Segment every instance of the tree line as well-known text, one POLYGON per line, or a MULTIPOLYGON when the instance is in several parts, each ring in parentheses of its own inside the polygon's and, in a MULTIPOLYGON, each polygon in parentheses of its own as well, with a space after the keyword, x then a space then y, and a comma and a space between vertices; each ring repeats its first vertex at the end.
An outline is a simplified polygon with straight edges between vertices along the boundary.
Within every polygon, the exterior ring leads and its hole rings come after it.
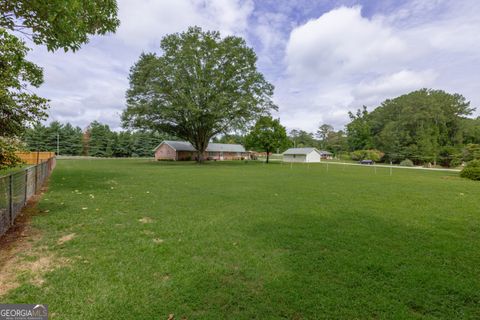
POLYGON ((422 89, 391 99, 387 99, 370 113, 365 106, 354 113, 349 113, 351 121, 346 125, 347 143, 350 151, 372 149, 379 150, 382 154, 382 159, 387 162, 399 163, 407 158, 416 164, 427 164, 449 166, 457 166, 462 163, 480 157, 480 118, 470 118, 474 110, 461 94, 451 94, 441 90, 422 89))
POLYGON ((26 149, 30 151, 44 151, 57 152, 61 155, 76 156, 111 157, 151 157, 153 153, 153 149, 163 140, 173 138, 168 135, 146 130, 132 131, 112 131, 108 125, 96 121, 92 122, 84 131, 79 126, 74 127, 69 123, 63 124, 55 120, 47 126, 42 124, 37 124, 26 130, 22 138, 26 149))

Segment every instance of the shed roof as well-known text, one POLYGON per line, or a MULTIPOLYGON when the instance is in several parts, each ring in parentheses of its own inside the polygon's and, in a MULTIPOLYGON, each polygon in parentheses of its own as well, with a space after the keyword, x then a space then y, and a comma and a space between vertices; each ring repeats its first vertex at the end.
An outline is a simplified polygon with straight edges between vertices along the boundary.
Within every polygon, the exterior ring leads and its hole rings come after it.
MULTIPOLYGON (((208 152, 246 152, 244 147, 242 145, 236 144, 209 143, 206 150, 208 152)), ((164 142, 170 146, 177 151, 196 151, 190 142, 184 141, 164 141, 154 149, 157 150, 164 142)))
POLYGON ((320 153, 316 148, 291 148, 282 153, 285 155, 304 155, 312 153, 310 152, 315 152, 320 153))

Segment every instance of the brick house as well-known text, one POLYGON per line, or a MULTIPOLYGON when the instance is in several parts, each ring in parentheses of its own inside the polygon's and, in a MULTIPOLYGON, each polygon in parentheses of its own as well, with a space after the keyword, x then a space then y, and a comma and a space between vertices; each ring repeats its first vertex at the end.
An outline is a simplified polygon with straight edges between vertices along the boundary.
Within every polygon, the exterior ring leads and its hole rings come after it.
MULTIPOLYGON (((155 155, 155 160, 195 160, 197 155, 195 149, 190 142, 183 141, 163 141, 154 149, 155 155)), ((250 153, 246 151, 242 145, 236 144, 231 144, 209 143, 203 157, 207 160, 241 160, 250 158, 250 153)))

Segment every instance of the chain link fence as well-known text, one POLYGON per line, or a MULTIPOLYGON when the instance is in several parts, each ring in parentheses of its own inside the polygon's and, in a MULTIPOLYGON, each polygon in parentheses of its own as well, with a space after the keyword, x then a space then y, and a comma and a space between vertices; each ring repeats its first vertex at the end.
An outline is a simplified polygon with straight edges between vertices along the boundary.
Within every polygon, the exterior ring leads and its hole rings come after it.
POLYGON ((51 158, 41 163, 27 168, 4 176, 0 176, 0 236, 4 234, 14 223, 15 219, 31 198, 41 190, 42 186, 44 186, 49 176, 55 165, 55 158, 51 158))

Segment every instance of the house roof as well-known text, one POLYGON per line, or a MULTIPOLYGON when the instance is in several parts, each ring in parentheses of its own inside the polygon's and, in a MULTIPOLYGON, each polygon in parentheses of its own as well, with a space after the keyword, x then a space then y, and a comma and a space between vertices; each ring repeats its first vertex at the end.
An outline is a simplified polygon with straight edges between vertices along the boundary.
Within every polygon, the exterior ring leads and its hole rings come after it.
POLYGON ((322 155, 332 155, 332 153, 328 151, 322 150, 317 151, 322 155))
POLYGON ((209 143, 208 147, 207 147, 206 151, 211 152, 222 152, 220 151, 227 152, 246 152, 245 148, 242 145, 238 144, 227 144, 213 143, 209 143))
MULTIPOLYGON (((237 144, 227 144, 213 143, 209 143, 206 150, 208 152, 246 152, 244 146, 237 144)), ((177 151, 195 151, 195 149, 190 142, 184 141, 164 141, 154 149, 157 150, 164 142, 170 146, 177 151)))
POLYGON ((167 144, 177 151, 195 151, 195 149, 191 144, 190 142, 182 141, 163 141, 156 149, 162 144, 165 143, 167 144))
POLYGON ((320 152, 315 148, 291 148, 282 153, 285 155, 305 155, 310 153, 314 151, 320 154, 320 152))

